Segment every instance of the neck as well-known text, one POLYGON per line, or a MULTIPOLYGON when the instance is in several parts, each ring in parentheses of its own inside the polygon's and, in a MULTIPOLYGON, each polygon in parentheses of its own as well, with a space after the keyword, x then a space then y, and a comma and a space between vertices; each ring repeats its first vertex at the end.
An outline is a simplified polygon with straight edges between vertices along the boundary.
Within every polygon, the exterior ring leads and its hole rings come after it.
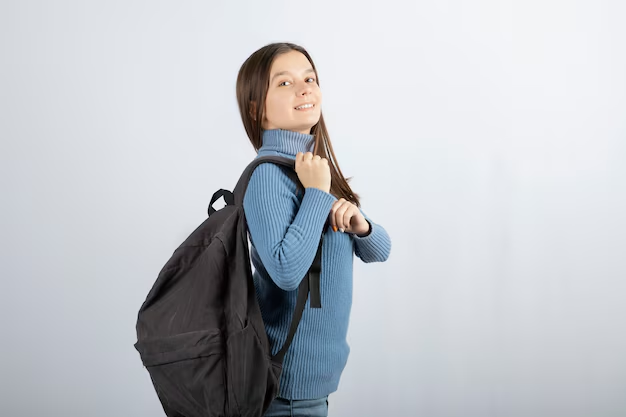
POLYGON ((314 135, 287 130, 279 129, 271 129, 262 131, 262 146, 258 151, 274 151, 295 156, 299 152, 313 152, 315 141, 314 135))

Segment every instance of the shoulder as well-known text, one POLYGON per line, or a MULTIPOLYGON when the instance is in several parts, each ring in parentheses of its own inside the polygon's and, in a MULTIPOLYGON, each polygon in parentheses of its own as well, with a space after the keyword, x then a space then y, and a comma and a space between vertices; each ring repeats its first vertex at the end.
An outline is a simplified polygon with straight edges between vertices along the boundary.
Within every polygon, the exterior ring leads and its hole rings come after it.
POLYGON ((272 163, 260 163, 254 170, 250 178, 245 195, 261 195, 265 196, 276 195, 291 196, 296 194, 297 186, 292 179, 287 173, 288 168, 272 163))
POLYGON ((286 181, 291 183, 292 182, 286 171, 288 168, 272 163, 266 162, 258 165, 254 170, 251 176, 251 183, 253 178, 258 182, 259 180, 278 181, 282 182, 286 181))

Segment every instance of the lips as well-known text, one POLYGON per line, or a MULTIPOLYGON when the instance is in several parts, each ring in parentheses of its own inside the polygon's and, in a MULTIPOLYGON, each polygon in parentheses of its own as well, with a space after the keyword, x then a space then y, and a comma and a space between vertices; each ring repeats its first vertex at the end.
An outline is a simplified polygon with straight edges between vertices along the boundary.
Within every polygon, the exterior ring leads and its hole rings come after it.
POLYGON ((315 104, 313 103, 304 103, 298 106, 294 107, 294 109, 299 110, 303 110, 310 109, 315 107, 315 104), (304 106, 306 105, 310 105, 312 106, 300 109, 298 107, 304 106))

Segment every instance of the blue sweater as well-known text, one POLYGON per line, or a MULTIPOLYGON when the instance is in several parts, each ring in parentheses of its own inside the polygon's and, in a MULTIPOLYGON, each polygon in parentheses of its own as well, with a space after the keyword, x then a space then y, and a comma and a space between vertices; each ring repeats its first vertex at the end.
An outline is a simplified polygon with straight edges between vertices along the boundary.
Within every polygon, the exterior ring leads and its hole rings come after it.
MULTIPOLYGON (((251 177, 244 199, 244 211, 250 235, 252 263, 255 269, 253 276, 257 295, 273 354, 279 351, 286 338, 296 302, 297 288, 313 262, 324 226, 336 197, 316 188, 306 188, 304 194, 296 195, 296 185, 276 164, 264 163, 257 167, 251 177)), ((364 237, 333 231, 330 226, 326 229, 322 249, 322 267, 320 276, 321 308, 311 308, 308 301, 292 344, 285 357, 280 383, 279 396, 290 399, 312 399, 324 397, 337 390, 341 374, 347 362, 350 349, 346 339, 352 300, 353 258, 354 254, 364 262, 383 262, 388 258, 391 247, 390 238, 383 227, 375 223, 361 211, 371 226, 371 233, 364 237)), ((263 143, 256 156, 277 155, 294 159, 297 152, 313 151, 314 136, 281 129, 263 130, 263 143)))

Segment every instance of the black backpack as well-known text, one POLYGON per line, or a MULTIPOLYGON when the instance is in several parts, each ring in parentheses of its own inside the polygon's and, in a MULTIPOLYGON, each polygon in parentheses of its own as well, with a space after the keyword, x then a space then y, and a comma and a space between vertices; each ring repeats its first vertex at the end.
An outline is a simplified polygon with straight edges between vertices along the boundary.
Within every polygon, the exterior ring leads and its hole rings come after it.
POLYGON ((323 232, 314 262, 299 286, 297 301, 289 333, 283 347, 276 355, 272 356, 256 295, 252 275, 248 243, 248 231, 243 208, 243 197, 253 170, 261 163, 274 163, 286 168, 285 172, 299 185, 294 160, 276 156, 265 156, 254 159, 243 172, 233 192, 221 189, 212 196, 208 211, 209 217, 178 247, 162 269, 139 311, 136 327, 138 341, 135 346, 150 376, 158 397, 167 417, 250 416, 262 416, 277 395, 283 359, 292 341, 309 295, 311 307, 320 308, 319 280, 323 232), (214 210, 213 205, 222 196, 227 205, 219 210, 214 210))

